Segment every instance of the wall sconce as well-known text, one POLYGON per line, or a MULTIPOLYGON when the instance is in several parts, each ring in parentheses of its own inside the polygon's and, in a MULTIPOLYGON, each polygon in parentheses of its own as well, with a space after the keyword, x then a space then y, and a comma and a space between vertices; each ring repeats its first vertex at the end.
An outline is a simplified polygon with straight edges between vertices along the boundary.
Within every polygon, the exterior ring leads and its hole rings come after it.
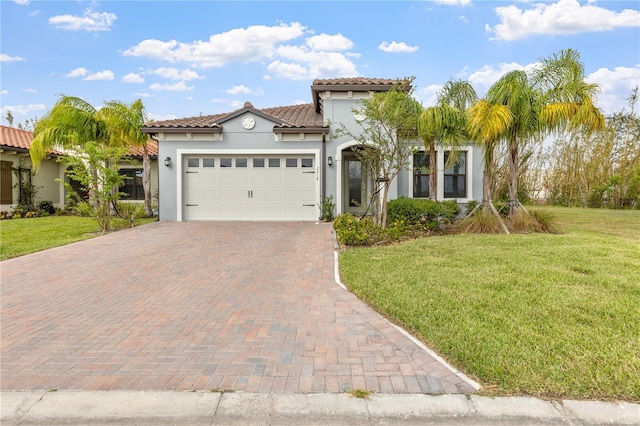
POLYGON ((167 167, 170 167, 171 165, 171 157, 166 157, 164 161, 164 165, 167 167))
POLYGON ((330 155, 328 158, 328 165, 331 166, 333 165, 333 159, 330 155))

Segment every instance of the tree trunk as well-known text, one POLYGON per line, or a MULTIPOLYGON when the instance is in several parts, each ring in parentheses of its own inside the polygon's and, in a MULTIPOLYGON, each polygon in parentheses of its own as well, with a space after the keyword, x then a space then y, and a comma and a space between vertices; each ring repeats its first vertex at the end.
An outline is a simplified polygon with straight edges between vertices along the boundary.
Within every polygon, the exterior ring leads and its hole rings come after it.
POLYGON ((508 189, 509 195, 509 216, 513 218, 518 215, 518 169, 518 147, 516 142, 512 140, 509 150, 509 161, 508 165, 509 171, 509 185, 508 189))
POLYGON ((387 199, 389 187, 389 180, 380 183, 383 185, 381 193, 381 211, 380 224, 382 228, 386 228, 387 224, 387 199))
POLYGON ((429 179, 429 198, 432 200, 436 200, 437 196, 437 173, 436 166, 437 168, 436 156, 435 141, 431 140, 429 148, 429 166, 430 170, 429 179))
POLYGON ((150 184, 150 170, 151 166, 147 143, 145 144, 143 146, 143 175, 142 180, 143 184, 144 196, 145 216, 150 218, 153 214, 152 209, 151 193, 150 184))
POLYGON ((482 206, 483 210, 488 209, 493 197, 493 179, 494 163, 493 156, 490 156, 490 158, 485 158, 485 166, 483 172, 483 195, 482 206))

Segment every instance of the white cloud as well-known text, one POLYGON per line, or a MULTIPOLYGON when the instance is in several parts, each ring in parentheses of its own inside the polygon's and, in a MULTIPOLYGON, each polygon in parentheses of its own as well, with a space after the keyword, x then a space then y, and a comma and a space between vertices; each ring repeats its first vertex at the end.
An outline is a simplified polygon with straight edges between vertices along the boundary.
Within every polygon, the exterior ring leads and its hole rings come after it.
POLYGON ((150 121, 158 121, 173 120, 177 118, 175 115, 169 114, 162 114, 148 113, 147 115, 150 121))
POLYGON ((532 70, 539 64, 537 63, 533 63, 525 65, 522 65, 518 63, 501 63, 496 66, 485 65, 480 69, 470 74, 467 80, 472 83, 479 96, 483 96, 490 86, 500 79, 506 73, 517 70, 524 70, 528 72, 532 70))
POLYGON ((211 99, 211 102, 214 103, 224 103, 228 101, 227 99, 219 98, 215 98, 211 99))
POLYGON ((20 62, 25 61, 25 59, 21 57, 17 56, 12 56, 2 53, 4 54, 0 54, 0 62, 20 62))
POLYGON ((7 95, 9 94, 8 90, 4 89, 0 91, 0 95, 7 95))
POLYGON ((100 12, 96 12, 90 9, 85 9, 83 16, 78 16, 66 14, 50 17, 48 21, 50 25, 60 29, 75 31, 87 31, 91 32, 96 31, 109 31, 111 26, 117 17, 114 13, 100 12))
POLYGON ((188 81, 196 79, 203 79, 204 77, 199 75, 198 73, 189 69, 181 70, 174 68, 162 67, 155 70, 148 70, 147 73, 149 74, 153 74, 169 79, 185 81, 188 81))
POLYGON ((315 51, 337 51, 348 50, 352 48, 354 44, 351 40, 339 33, 335 35, 329 35, 324 33, 322 34, 313 36, 306 39, 306 45, 311 49, 315 51))
POLYGON ((185 82, 181 81, 173 84, 165 84, 155 83, 149 86, 149 89, 153 90, 172 91, 190 91, 195 88, 192 86, 186 86, 185 82))
POLYGON ((64 76, 72 78, 73 77, 81 77, 87 75, 88 71, 86 68, 79 67, 74 69, 64 76))
POLYGON ((6 105, 1 108, 3 118, 8 113, 6 112, 11 111, 14 116, 25 116, 29 114, 34 111, 41 111, 46 109, 45 104, 31 104, 27 105, 6 105))
POLYGON ((32 88, 27 88, 23 90, 27 93, 36 94, 38 93, 37 90, 36 90, 32 88))
POLYGON ((266 26, 258 25, 245 28, 234 29, 227 32, 211 35, 207 41, 198 40, 190 43, 183 43, 175 40, 165 41, 153 39, 147 39, 128 49, 122 53, 126 56, 138 56, 166 60, 170 62, 186 62, 202 68, 213 67, 220 67, 231 62, 249 62, 271 57, 275 52, 277 44, 297 38, 304 34, 305 27, 299 23, 295 22, 290 24, 282 24, 278 26, 266 26))
POLYGON ((403 42, 397 42, 393 41, 390 43, 386 42, 388 41, 384 41, 379 44, 378 49, 388 53, 410 53, 415 52, 419 50, 419 46, 410 46, 403 42))
POLYGON ((438 91, 444 86, 436 84, 432 84, 416 91, 416 98, 421 101, 424 107, 428 107, 436 105, 438 91))
POLYGON ((148 93, 144 92, 137 92, 139 93, 134 93, 134 96, 141 98, 147 98, 152 97, 152 95, 148 93))
POLYGON ((608 114, 619 111, 624 107, 628 108, 627 100, 633 88, 640 86, 640 63, 633 67, 616 67, 612 70, 605 68, 600 68, 587 76, 586 81, 592 83, 596 83, 601 87, 601 92, 598 97, 598 106, 602 108, 604 112, 608 114))
POLYGON ((355 64, 346 58, 344 54, 336 52, 321 52, 309 50, 306 46, 295 46, 288 45, 277 48, 277 54, 288 61, 277 60, 268 65, 267 69, 278 77, 296 80, 320 78, 329 76, 336 77, 345 77, 358 75, 355 64))
MULTIPOLYGON (((138 56, 162 60, 174 63, 185 62, 201 68, 220 67, 233 62, 254 62, 268 60, 267 70, 275 77, 294 79, 309 79, 327 77, 342 77, 358 75, 355 64, 347 57, 359 57, 358 53, 347 51, 353 47, 353 42, 341 34, 323 34, 310 36, 298 45, 282 45, 288 43, 311 31, 298 22, 274 26, 263 26, 259 25, 235 29, 223 33, 211 35, 208 40, 185 43, 175 40, 164 41, 155 39, 144 40, 123 52, 124 56, 138 56)), ((270 79, 271 75, 265 75, 264 79, 270 79)), ((180 78, 182 82, 188 78, 180 78)))
POLYGON ((243 108, 244 106, 244 102, 242 101, 234 100, 230 102, 231 109, 232 107, 234 110, 243 108))
POLYGON ((467 24, 469 23, 469 21, 467 17, 463 15, 462 15, 458 17, 459 20, 464 23, 467 24))
POLYGON ((144 83, 145 79, 138 74, 134 73, 130 73, 122 77, 122 81, 126 83, 144 83))
POLYGON ((19 5, 24 5, 26 6, 30 4, 30 1, 28 0, 14 0, 15 3, 19 5))
POLYGON ((309 103, 309 101, 307 100, 298 100, 298 99, 293 101, 293 105, 303 105, 309 103))
POLYGON ((620 27, 640 27, 640 11, 629 9, 618 12, 598 6, 593 3, 582 5, 576 0, 559 0, 555 3, 536 3, 531 8, 524 10, 515 5, 498 7, 494 9, 501 22, 494 27, 484 25, 487 32, 494 34, 496 39, 510 41, 522 39, 530 35, 543 34, 574 34, 597 31, 605 31, 620 27))
POLYGON ((114 80, 114 75, 112 71, 108 70, 102 70, 104 71, 97 72, 93 74, 88 75, 82 80, 88 81, 109 80, 114 80))
POLYGON ((264 91, 260 86, 259 88, 255 90, 251 90, 250 88, 243 85, 236 85, 229 89, 225 90, 225 92, 232 95, 239 94, 246 94, 257 95, 261 96, 264 95, 264 91))

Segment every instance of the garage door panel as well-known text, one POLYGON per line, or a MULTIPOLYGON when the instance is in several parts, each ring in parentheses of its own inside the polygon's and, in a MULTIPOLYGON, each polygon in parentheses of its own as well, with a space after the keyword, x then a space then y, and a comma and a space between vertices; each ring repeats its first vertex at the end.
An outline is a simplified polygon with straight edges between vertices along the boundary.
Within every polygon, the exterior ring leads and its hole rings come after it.
POLYGON ((189 167, 185 158, 184 189, 184 216, 187 220, 317 220, 317 185, 316 174, 308 164, 315 164, 315 159, 309 161, 310 155, 251 156, 235 157, 227 155, 189 155, 193 167, 189 167), (229 167, 221 167, 222 160, 229 167), (296 157, 295 167, 291 167, 296 157))

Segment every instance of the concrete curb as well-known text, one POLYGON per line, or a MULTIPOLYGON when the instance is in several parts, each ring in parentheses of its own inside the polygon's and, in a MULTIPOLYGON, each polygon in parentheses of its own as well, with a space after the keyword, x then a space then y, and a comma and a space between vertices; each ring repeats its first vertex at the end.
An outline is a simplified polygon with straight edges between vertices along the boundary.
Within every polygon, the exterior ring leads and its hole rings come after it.
POLYGON ((278 393, 274 394, 146 391, 32 392, 0 392, 0 422, 4 425, 54 424, 169 424, 282 425, 292 424, 305 425, 417 424, 456 425, 466 424, 493 425, 638 425, 640 421, 640 405, 625 402, 547 401, 524 397, 491 398, 474 395, 449 394, 436 396, 420 394, 375 394, 366 399, 354 398, 347 394, 296 394, 278 393))

